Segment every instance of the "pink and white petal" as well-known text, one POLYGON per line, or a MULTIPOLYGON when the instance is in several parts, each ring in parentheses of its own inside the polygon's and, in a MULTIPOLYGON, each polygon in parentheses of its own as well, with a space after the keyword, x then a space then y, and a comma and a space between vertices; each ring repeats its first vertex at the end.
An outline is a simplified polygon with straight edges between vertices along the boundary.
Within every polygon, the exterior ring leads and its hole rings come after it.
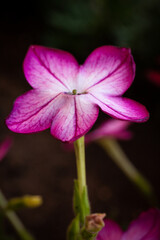
POLYGON ((117 96, 122 95, 130 86, 133 81, 135 74, 132 57, 128 55, 128 56, 123 64, 116 69, 113 73, 109 74, 107 78, 103 79, 94 85, 87 89, 87 93, 88 92, 92 89, 92 92, 98 92, 108 94, 106 95, 117 96))
POLYGON ((86 93, 86 95, 70 95, 64 94, 62 99, 60 100, 59 105, 59 110, 57 113, 54 117, 51 128, 51 134, 55 137, 59 139, 64 142, 73 141, 74 141, 86 133, 92 126, 96 120, 98 116, 99 111, 97 106, 91 102, 89 97, 86 93))
POLYGON ((8 118, 7 117, 6 123, 9 129, 15 132, 22 133, 29 133, 41 131, 46 129, 50 127, 52 120, 52 115, 54 107, 54 100, 60 95, 53 95, 53 93, 46 91, 44 91, 32 90, 28 92, 17 98, 14 104, 14 106, 12 111, 8 118))
POLYGON ((86 135, 86 141, 88 142, 97 140, 104 137, 111 137, 115 138, 122 139, 126 140, 131 138, 132 134, 128 129, 130 122, 126 121, 123 121, 115 119, 110 119, 101 124, 98 128, 93 131, 92 131, 86 135))
POLYGON ((71 95, 63 94, 61 97, 57 98, 56 105, 58 105, 59 109, 57 112, 55 112, 53 120, 51 126, 51 133, 54 137, 59 139, 63 141, 63 142, 68 141, 70 141, 75 135, 75 108, 74 99, 73 95, 71 95))
POLYGON ((93 51, 86 60, 82 67, 81 65, 79 76, 79 84, 83 90, 80 91, 86 91, 88 92, 91 88, 94 91, 103 91, 108 94, 116 96, 121 95, 129 88, 134 78, 135 74, 135 65, 130 49, 114 47, 115 46, 102 46, 93 51))
POLYGON ((151 209, 146 212, 144 212, 135 220, 131 223, 128 229, 124 234, 122 238, 122 240, 159 240, 160 238, 160 210, 156 209, 151 209))
POLYGON ((106 132, 107 135, 111 137, 123 140, 127 140, 131 139, 132 135, 133 136, 132 132, 127 128, 131 125, 131 122, 127 121, 123 121, 115 119, 111 119, 107 121, 102 127, 102 131, 106 132))
POLYGON ((99 129, 109 135, 117 136, 116 135, 116 133, 119 133, 127 130, 131 123, 127 121, 123 121, 115 119, 110 119, 104 123, 99 129))
POLYGON ((123 233, 121 229, 118 224, 117 225, 114 221, 110 220, 106 220, 105 223, 104 229, 103 227, 102 229, 98 234, 96 238, 96 240, 121 240, 122 235, 123 233))
POLYGON ((113 117, 118 119, 131 121, 134 122, 144 122, 148 120, 149 116, 149 114, 146 108, 141 104, 133 100, 127 98, 121 97, 113 97, 100 94, 96 93, 90 95, 95 99, 93 101, 99 105, 99 106, 104 112, 113 117))
POLYGON ((73 89, 72 85, 74 85, 77 74, 79 70, 79 66, 75 58, 69 53, 61 50, 55 49, 39 46, 31 46, 28 51, 26 56, 24 60, 24 73, 26 78, 30 85, 34 88, 46 89, 50 88, 58 92, 63 92, 72 91, 73 89))

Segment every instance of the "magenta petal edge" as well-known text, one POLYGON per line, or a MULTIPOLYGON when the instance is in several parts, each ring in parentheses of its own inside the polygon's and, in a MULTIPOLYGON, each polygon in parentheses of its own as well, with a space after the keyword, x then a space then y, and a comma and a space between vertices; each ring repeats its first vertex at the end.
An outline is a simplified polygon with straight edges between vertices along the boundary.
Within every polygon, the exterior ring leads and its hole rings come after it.
POLYGON ((148 120, 149 114, 146 108, 141 104, 133 100, 122 97, 123 93, 130 87, 134 79, 135 73, 135 64, 130 49, 111 46, 103 46, 96 49, 89 55, 83 65, 79 65, 76 59, 68 52, 61 50, 38 46, 31 46, 26 55, 23 66, 26 79, 33 89, 19 97, 15 102, 13 109, 7 119, 6 123, 9 129, 15 132, 22 133, 30 133, 42 131, 51 127, 51 134, 56 138, 64 142, 74 141, 89 131, 95 122, 98 116, 99 108, 107 114, 118 119, 136 122, 143 122, 148 120))

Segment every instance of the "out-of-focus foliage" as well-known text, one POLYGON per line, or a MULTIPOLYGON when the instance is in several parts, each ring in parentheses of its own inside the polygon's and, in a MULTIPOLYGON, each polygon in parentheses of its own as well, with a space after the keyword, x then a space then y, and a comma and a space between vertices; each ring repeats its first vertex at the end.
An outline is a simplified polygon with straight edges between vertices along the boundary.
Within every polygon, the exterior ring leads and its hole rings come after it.
MULTIPOLYGON (((155 186, 156 191, 159 195, 159 165, 159 144, 158 146, 159 135, 158 131, 160 118, 159 87, 147 81, 146 70, 151 69, 159 71, 159 62, 157 58, 160 54, 160 0, 154 0, 38 0, 16 1, 4 1, 0 11, 1 41, 0 49, 1 55, 0 61, 1 65, 1 91, 0 98, 1 102, 0 111, 2 122, 11 110, 12 100, 22 92, 21 87, 25 92, 28 88, 27 81, 24 80, 21 66, 28 47, 32 44, 39 44, 69 51, 82 63, 88 54, 98 46, 111 44, 131 48, 136 64, 136 80, 129 91, 128 96, 146 105, 151 115, 150 121, 134 128, 136 138, 131 145, 126 145, 126 151, 135 163, 155 186)), ((1 161, 1 184, 5 191, 10 197, 26 193, 26 189, 35 194, 43 193, 47 201, 39 216, 37 212, 33 218, 28 217, 28 226, 33 226, 33 232, 37 231, 38 239, 50 239, 50 230, 54 230, 53 234, 56 239, 64 239, 65 230, 71 216, 70 196, 72 192, 70 179, 73 173, 73 163, 70 159, 70 155, 59 153, 58 143, 48 139, 49 133, 45 135, 29 136, 22 136, 18 135, 14 149, 7 161, 1 161), (63 219, 59 212, 59 208, 63 213, 63 219), (65 201, 61 202, 65 194, 65 201), (35 140, 38 144, 35 149, 35 140)), ((109 161, 102 162, 103 166, 96 160, 104 157, 102 150, 90 151, 91 155, 87 157, 87 163, 89 167, 88 176, 93 209, 106 210, 108 215, 119 221, 124 225, 137 210, 147 208, 146 204, 123 178, 116 169, 108 170, 112 166, 109 161), (97 175, 95 180, 95 170, 97 175)), ((3 226, 0 215, 0 240, 9 240, 4 233, 10 231, 10 225, 6 225, 6 219, 3 226)), ((3 123, 2 133, 7 131, 3 123)))
POLYGON ((6 230, 4 226, 4 216, 0 211, 0 240, 15 240, 15 238, 13 236, 9 235, 6 234, 6 230))
POLYGON ((157 55, 160 49, 159 45, 160 33, 159 29, 160 5, 160 1, 156 0, 135 0, 125 1, 117 0, 113 1, 109 0, 69 0, 65 1, 53 0, 55 1, 47 0, 41 4, 42 14, 46 24, 45 33, 43 36, 43 40, 45 44, 59 48, 70 50, 83 58, 90 51, 99 45, 110 44, 121 46, 131 47, 134 52, 141 61, 147 61, 157 53, 157 55))

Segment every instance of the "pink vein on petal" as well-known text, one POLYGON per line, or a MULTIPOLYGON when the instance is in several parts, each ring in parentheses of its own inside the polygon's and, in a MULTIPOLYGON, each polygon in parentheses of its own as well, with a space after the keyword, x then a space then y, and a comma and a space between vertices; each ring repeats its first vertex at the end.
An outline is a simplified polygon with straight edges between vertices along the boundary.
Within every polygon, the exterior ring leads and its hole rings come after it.
MULTIPOLYGON (((34 52, 38 60, 43 67, 45 67, 50 74, 61 83, 64 87, 68 89, 68 88, 65 84, 65 83, 60 80, 55 74, 56 73, 52 73, 50 69, 44 64, 38 55, 35 48, 33 48, 33 52, 34 52)), ((48 62, 47 58, 45 56, 46 62, 48 62)), ((48 64, 49 66, 49 63, 48 64)))
POLYGON ((43 92, 36 90, 30 90, 30 91, 19 97, 15 102, 14 107, 11 113, 8 118, 7 117, 6 123, 9 129, 16 132, 23 133, 28 133, 40 131, 44 130, 50 127, 52 119, 53 110, 55 100, 60 94, 55 95, 55 96, 48 92, 43 92))
POLYGON ((76 97, 74 95, 74 101, 75 115, 75 131, 74 138, 72 139, 76 139, 77 131, 77 116, 78 118, 77 113, 76 101, 76 97))
POLYGON ((73 90, 71 86, 75 84, 76 79, 79 69, 79 65, 75 58, 69 53, 61 50, 55 49, 39 46, 31 46, 28 51, 26 57, 25 57, 23 66, 24 68, 24 73, 28 82, 33 88, 42 89, 46 89, 50 88, 55 91, 56 90, 60 92, 65 92, 73 90))
POLYGON ((92 126, 96 120, 98 116, 98 107, 89 100, 88 96, 84 95, 70 95, 64 94, 64 98, 63 103, 59 101, 59 107, 60 111, 54 116, 51 128, 51 134, 57 138, 58 138, 64 142, 67 141, 74 141, 78 138, 86 133, 92 126))
POLYGON ((134 78, 135 74, 135 64, 132 56, 129 49, 113 47, 114 46, 105 46, 98 48, 92 52, 86 60, 83 66, 81 66, 79 76, 79 81, 83 86, 83 90, 90 92, 90 89, 95 88, 96 92, 99 85, 100 90, 104 90, 108 94, 117 96, 123 94, 130 86, 134 78), (103 85, 101 88, 101 84, 103 85))
POLYGON ((133 100, 127 98, 121 97, 116 97, 104 96, 101 94, 98 95, 98 97, 96 97, 96 94, 88 93, 95 99, 95 103, 97 103, 102 110, 103 111, 107 113, 112 117, 124 120, 129 120, 135 122, 143 122, 148 120, 149 116, 149 114, 145 107, 141 104, 133 100))
POLYGON ((127 58, 129 57, 127 56, 126 56, 123 61, 119 63, 119 65, 111 72, 107 74, 109 75, 107 75, 101 79, 99 80, 95 83, 86 89, 87 92, 88 90, 96 85, 97 85, 103 81, 107 78, 108 78, 112 75, 125 63, 127 58))

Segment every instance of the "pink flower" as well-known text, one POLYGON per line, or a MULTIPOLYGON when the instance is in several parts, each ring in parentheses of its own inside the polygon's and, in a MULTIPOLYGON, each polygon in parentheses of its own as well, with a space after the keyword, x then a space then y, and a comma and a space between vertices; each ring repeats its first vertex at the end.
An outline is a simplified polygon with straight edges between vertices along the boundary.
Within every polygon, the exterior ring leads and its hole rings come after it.
POLYGON ((131 123, 127 121, 123 121, 115 119, 111 119, 107 121, 106 121, 103 123, 96 129, 90 132, 86 135, 86 142, 89 142, 97 140, 105 137, 109 137, 123 140, 127 140, 131 138, 132 136, 132 132, 128 130, 128 128, 131 123))
POLYGON ((114 222, 110 220, 106 220, 105 225, 105 226, 99 233, 96 239, 97 240, 160 240, 160 210, 156 209, 151 209, 146 212, 144 212, 135 220, 130 224, 128 230, 124 233, 119 226, 114 222))
POLYGON ((92 126, 98 117, 99 107, 106 113, 115 118, 138 122, 142 122, 147 120, 149 116, 148 112, 144 106, 130 99, 121 97, 122 94, 129 88, 133 81, 135 74, 135 64, 133 58, 129 49, 110 46, 103 46, 95 49, 89 56, 81 67, 74 57, 69 53, 61 50, 48 48, 40 46, 31 46, 29 49, 24 61, 24 73, 27 80, 33 89, 21 96, 15 101, 13 109, 10 115, 6 121, 8 128, 15 132, 24 133, 31 133, 41 131, 51 127, 51 134, 55 137, 63 141, 73 141, 86 133, 92 126))
MULTIPOLYGON (((147 78, 158 86, 160 86, 160 71, 156 70, 149 69, 146 73, 147 78)), ((156 58, 156 65, 159 66, 160 66, 160 56, 156 58)))
POLYGON ((149 79, 150 80, 157 85, 160 86, 160 72, 152 70, 151 70, 147 72, 147 76, 149 79))
POLYGON ((3 159, 8 152, 11 146, 12 142, 11 138, 10 137, 6 137, 4 141, 0 144, 0 161, 3 159))

